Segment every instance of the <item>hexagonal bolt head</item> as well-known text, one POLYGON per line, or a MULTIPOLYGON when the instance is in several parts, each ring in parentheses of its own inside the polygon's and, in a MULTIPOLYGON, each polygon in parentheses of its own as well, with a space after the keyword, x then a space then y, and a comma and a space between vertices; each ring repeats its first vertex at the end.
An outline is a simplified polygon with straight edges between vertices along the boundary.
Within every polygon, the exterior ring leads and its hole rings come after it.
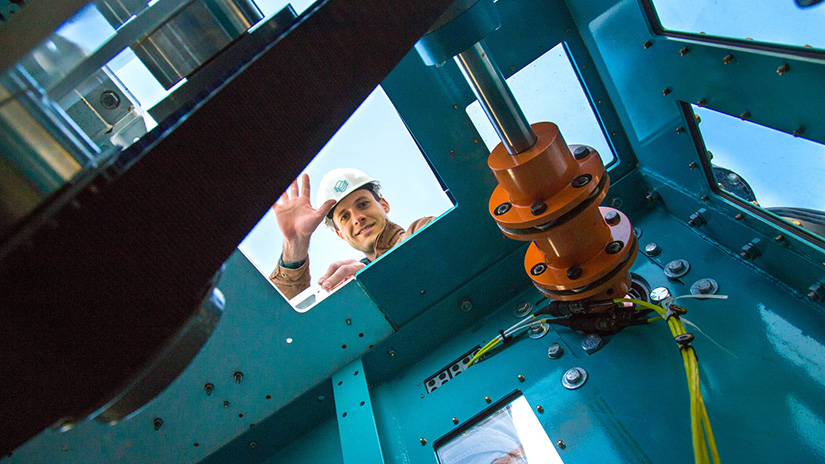
POLYGON ((531 214, 535 216, 538 216, 544 213, 547 209, 547 205, 545 202, 539 201, 534 203, 531 206, 531 214))
POLYGON ((750 242, 745 245, 741 248, 740 256, 746 260, 753 260, 761 256, 761 252, 757 246, 754 242, 750 242))
POLYGON ((512 205, 511 203, 507 202, 506 202, 497 206, 495 210, 494 211, 494 215, 498 216, 506 213, 511 209, 512 205))
POLYGON ((103 107, 107 109, 116 109, 120 104, 120 98, 116 92, 106 90, 102 93, 100 97, 100 102, 103 107))
POLYGON ((697 290, 700 294, 710 294, 713 290, 713 284, 710 280, 706 279, 702 279, 696 282, 695 286, 697 290))
POLYGON ((575 280, 581 277, 582 273, 583 273, 582 269, 578 266, 572 266, 574 267, 570 267, 567 271, 567 277, 571 280, 575 280))
POLYGON ((667 269, 673 273, 677 273, 682 272, 685 268, 684 261, 680 260, 676 260, 669 262, 667 265, 667 269))
POLYGON ((695 228, 707 224, 707 222, 704 216, 708 211, 704 208, 700 208, 698 211, 691 214, 688 221, 688 225, 695 228))
POLYGON ((558 343, 554 343, 549 346, 548 351, 548 357, 551 359, 558 359, 563 355, 564 351, 562 346, 558 343))
POLYGON ((617 211, 610 211, 604 216, 605 222, 609 225, 616 225, 620 223, 621 222, 621 218, 617 211))
POLYGON ((473 309, 473 304, 471 300, 469 298, 465 297, 458 302, 459 306, 463 311, 468 312, 473 309))
POLYGON ((652 242, 645 245, 644 252, 647 256, 653 257, 658 255, 661 251, 661 250, 660 246, 656 243, 652 242))

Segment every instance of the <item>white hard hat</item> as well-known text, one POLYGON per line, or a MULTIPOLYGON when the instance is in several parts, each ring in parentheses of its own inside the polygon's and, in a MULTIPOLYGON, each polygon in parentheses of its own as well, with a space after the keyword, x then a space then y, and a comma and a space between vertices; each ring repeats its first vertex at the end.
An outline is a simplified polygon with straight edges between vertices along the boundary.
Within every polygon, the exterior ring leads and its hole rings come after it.
MULTIPOLYGON (((330 171, 321 179, 318 191, 316 195, 316 203, 318 208, 328 200, 335 199, 336 203, 354 191, 368 184, 377 184, 378 182, 373 178, 361 171, 353 168, 338 168, 330 171)), ((327 226, 334 227, 330 218, 331 214, 324 220, 327 226)))

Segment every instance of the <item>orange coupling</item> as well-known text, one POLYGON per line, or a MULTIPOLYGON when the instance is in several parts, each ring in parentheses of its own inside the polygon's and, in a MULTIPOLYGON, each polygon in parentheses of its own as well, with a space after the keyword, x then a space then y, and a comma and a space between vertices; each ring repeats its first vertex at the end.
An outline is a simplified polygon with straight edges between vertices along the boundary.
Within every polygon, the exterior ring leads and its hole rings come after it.
POLYGON ((515 240, 532 241, 525 256, 525 269, 537 288, 550 299, 565 301, 589 299, 595 301, 624 297, 631 286, 630 268, 637 254, 638 242, 628 218, 616 209, 598 206, 608 191, 609 177, 599 155, 593 148, 582 145, 567 146, 557 126, 549 121, 531 125, 538 140, 532 147, 516 155, 510 155, 501 143, 489 155, 488 164, 498 182, 489 202, 490 213, 506 236, 515 240))

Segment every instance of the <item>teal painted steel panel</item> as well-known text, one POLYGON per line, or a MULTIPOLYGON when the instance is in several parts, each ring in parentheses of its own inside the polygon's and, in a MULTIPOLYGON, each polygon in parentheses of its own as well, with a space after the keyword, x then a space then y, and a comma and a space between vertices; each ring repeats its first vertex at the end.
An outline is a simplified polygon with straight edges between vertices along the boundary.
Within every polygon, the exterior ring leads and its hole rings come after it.
POLYGON ((339 433, 344 463, 349 464, 383 464, 384 460, 374 417, 372 404, 362 361, 358 359, 335 373, 332 377, 339 433))
MULTIPOLYGON (((226 308, 216 330, 193 362, 176 381, 135 417, 113 426, 92 422, 83 422, 65 434, 48 430, 15 451, 9 462, 121 462, 125 463, 168 462, 196 462, 203 459, 298 397, 365 352, 368 348, 392 332, 392 328, 357 281, 351 282, 309 312, 301 313, 294 311, 273 286, 239 251, 229 259, 224 275, 217 284, 226 297, 226 308), (163 425, 156 432, 152 423, 155 417, 163 418, 163 425), (214 390, 208 397, 203 389, 206 383, 214 384, 214 390), (241 383, 235 383, 234 372, 243 372, 241 383)), ((233 458, 239 461, 260 457, 260 451, 249 449, 245 441, 233 458)))

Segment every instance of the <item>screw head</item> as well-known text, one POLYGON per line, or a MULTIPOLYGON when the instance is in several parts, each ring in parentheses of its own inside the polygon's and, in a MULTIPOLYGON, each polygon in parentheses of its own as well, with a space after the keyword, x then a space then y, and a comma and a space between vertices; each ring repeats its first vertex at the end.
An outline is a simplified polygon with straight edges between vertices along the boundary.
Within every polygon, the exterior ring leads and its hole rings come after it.
POLYGON ((591 150, 589 147, 585 146, 580 146, 575 149, 573 153, 574 157, 576 160, 580 160, 585 158, 591 154, 591 150))
POLYGON ((786 74, 789 70, 790 72, 790 66, 786 63, 779 67, 776 72, 779 76, 786 74))
POLYGON ((697 106, 702 107, 703 107, 707 104, 707 100, 706 98, 702 98, 697 102, 697 106))
POLYGON ((525 317, 532 311, 533 307, 532 303, 527 301, 523 301, 516 306, 513 313, 515 317, 521 318, 525 317))
POLYGON ((570 267, 567 271, 567 277, 571 280, 575 280, 581 277, 582 273, 583 273, 582 269, 578 266, 572 266, 574 267, 570 267))
POLYGON ((533 266, 530 271, 531 275, 536 276, 540 275, 546 271, 548 267, 546 263, 540 262, 533 266))
POLYGON ((747 110, 745 111, 739 115, 740 119, 742 120, 746 120, 750 118, 751 117, 751 113, 747 110))
POLYGON ((617 211, 610 211, 604 216, 605 222, 609 225, 616 225, 620 223, 621 222, 621 218, 617 211))
POLYGON ((120 98, 117 93, 107 90, 102 93, 100 97, 100 102, 103 107, 107 109, 116 109, 120 104, 120 98))
POLYGON ((467 297, 463 297, 459 302, 459 306, 463 311, 468 312, 472 309, 473 305, 471 300, 467 297))
POLYGON ((649 40, 643 44, 643 48, 646 49, 648 49, 652 47, 653 46, 653 42, 649 40))
POLYGON ((214 385, 210 383, 208 383, 204 386, 204 390, 207 396, 210 396, 211 394, 214 390, 214 385))
POLYGON ((352 320, 351 318, 347 318, 345 321, 347 326, 351 326, 352 324, 352 320))
POLYGON ((805 131, 804 127, 800 127, 796 129, 795 129, 792 134, 795 137, 799 137, 805 133, 805 131))
POLYGON ((662 90, 662 95, 665 96, 669 95, 671 93, 671 89, 670 88, 666 88, 662 90))
POLYGON ((809 287, 807 296, 809 300, 813 302, 817 302, 822 301, 825 296, 825 287, 820 283, 816 283, 809 287))
POLYGON ((508 202, 506 202, 497 206, 495 210, 494 211, 494 215, 498 216, 506 213, 512 208, 512 204, 508 202))
POLYGON ((653 303, 660 303, 671 296, 670 290, 665 287, 657 287, 650 292, 650 298, 653 303))
POLYGON ((566 445, 564 441, 560 440, 557 441, 557 446, 561 449, 565 449, 566 447, 566 445))
POLYGON ((256 441, 251 441, 248 443, 248 447, 251 449, 256 449, 258 445, 256 441))
POLYGON ((549 331, 549 324, 540 322, 535 322, 530 326, 529 333, 529 337, 532 339, 539 339, 546 335, 549 331))
POLYGON ((427 442, 427 440, 425 438, 421 437, 420 440, 420 442, 422 446, 426 446, 427 442))
POLYGON ((164 422, 161 418, 158 417, 153 420, 154 430, 156 430, 156 431, 160 429, 164 422))
POLYGON ((486 395, 485 400, 488 404, 492 402, 491 398, 488 395, 487 397, 486 395))
POLYGON ((541 201, 539 201, 534 203, 531 206, 531 214, 535 216, 538 216, 542 214, 547 210, 547 204, 541 201))
POLYGON ((731 54, 729 54, 725 56, 722 61, 725 65, 729 64, 734 61, 734 56, 731 54))
POLYGON ((455 417, 453 417, 452 420, 453 423, 457 425, 459 422, 459 420, 455 417))
POLYGON ((525 382, 525 378, 524 376, 520 374, 521 375, 517 375, 519 376, 517 377, 520 382, 525 382))
POLYGON ((396 355, 396 351, 394 349, 390 349, 389 348, 388 353, 390 357, 395 357, 396 355))
POLYGON ((606 246, 605 250, 607 254, 615 254, 620 252, 624 247, 624 243, 620 241, 614 241, 610 243, 606 246))
POLYGON ((558 359, 563 355, 564 351, 562 347, 559 343, 554 343, 549 346, 547 354, 550 359, 558 359))
POLYGON ((581 343, 582 349, 588 354, 592 354, 599 350, 604 344, 604 340, 597 334, 588 334, 582 339, 581 343))
POLYGON ((589 174, 585 174, 575 178, 572 182, 572 186, 575 188, 579 188, 583 187, 589 183, 592 179, 592 176, 589 174))
POLYGON ((223 403, 223 407, 226 408, 228 408, 230 404, 229 401, 224 401, 223 403))
POLYGON ((243 373, 239 371, 236 371, 233 375, 234 379, 236 384, 240 384, 243 378, 243 373))
POLYGON ((690 49, 686 46, 679 50, 679 52, 680 56, 684 56, 689 53, 690 49))
POLYGON ((653 257, 659 255, 661 251, 661 250, 658 244, 654 242, 652 242, 645 245, 644 252, 647 256, 653 257))

